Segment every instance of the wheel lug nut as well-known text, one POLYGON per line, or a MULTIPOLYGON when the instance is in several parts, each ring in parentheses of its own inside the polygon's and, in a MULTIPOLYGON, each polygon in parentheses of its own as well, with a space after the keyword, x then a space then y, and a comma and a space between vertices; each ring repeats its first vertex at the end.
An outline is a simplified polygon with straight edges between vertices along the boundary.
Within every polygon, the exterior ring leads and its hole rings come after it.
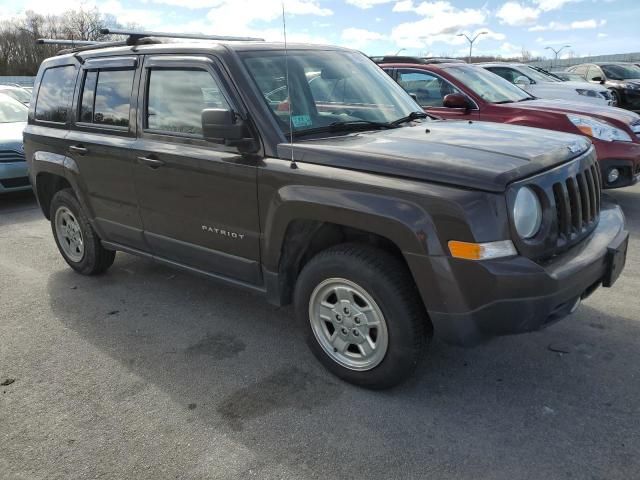
POLYGON ((359 331, 355 329, 352 332, 354 336, 357 336, 355 337, 359 336, 359 331))
POLYGON ((347 335, 348 334, 348 330, 346 328, 342 328, 341 331, 344 335, 347 335))
POLYGON ((360 324, 361 321, 360 318, 356 317, 354 320, 356 324, 360 324))
POLYGON ((337 322, 341 322, 342 320, 342 318, 340 314, 336 314, 336 316, 335 317, 337 322))
POLYGON ((348 307, 345 307, 344 310, 343 310, 346 315, 349 315, 350 313, 350 311, 348 307))

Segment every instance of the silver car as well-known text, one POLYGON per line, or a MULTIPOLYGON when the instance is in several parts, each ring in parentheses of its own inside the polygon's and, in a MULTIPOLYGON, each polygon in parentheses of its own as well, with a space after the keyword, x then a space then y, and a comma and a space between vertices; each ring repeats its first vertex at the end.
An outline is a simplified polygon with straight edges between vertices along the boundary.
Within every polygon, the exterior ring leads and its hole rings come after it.
POLYGON ((6 95, 0 94, 0 193, 27 190, 31 188, 28 177, 23 147, 23 137, 22 132, 26 125, 28 108, 18 101, 6 95))

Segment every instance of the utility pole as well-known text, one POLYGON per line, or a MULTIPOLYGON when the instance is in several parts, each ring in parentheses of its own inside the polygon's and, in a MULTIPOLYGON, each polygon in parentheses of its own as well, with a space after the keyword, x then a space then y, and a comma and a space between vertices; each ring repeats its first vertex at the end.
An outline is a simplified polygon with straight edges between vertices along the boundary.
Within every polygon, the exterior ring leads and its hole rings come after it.
POLYGON ((545 49, 553 51, 555 56, 554 58, 554 62, 553 66, 554 70, 557 66, 557 62, 560 52, 566 48, 570 48, 572 46, 568 45, 565 45, 558 49, 549 46, 545 47, 545 49))
POLYGON ((467 40, 468 41, 470 46, 469 49, 469 55, 468 62, 470 65, 472 56, 472 50, 474 42, 478 39, 479 36, 490 33, 486 31, 482 31, 477 34, 472 38, 463 33, 460 33, 456 35, 459 36, 464 36, 467 40))

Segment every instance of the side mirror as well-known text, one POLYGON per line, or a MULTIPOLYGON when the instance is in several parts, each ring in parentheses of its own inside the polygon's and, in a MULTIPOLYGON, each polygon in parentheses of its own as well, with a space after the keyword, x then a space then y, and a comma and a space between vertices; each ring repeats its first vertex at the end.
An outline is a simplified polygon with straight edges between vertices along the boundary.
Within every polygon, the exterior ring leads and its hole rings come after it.
POLYGON ((203 136, 206 140, 214 142, 222 142, 228 145, 237 144, 238 141, 243 141, 248 135, 246 126, 242 120, 231 110, 216 108, 204 109, 201 115, 203 136))
POLYGON ((532 82, 531 81, 528 77, 521 75, 523 76, 519 76, 514 79, 514 84, 521 86, 524 86, 531 85, 532 82))
POLYGON ((453 93, 445 96, 443 100, 443 106, 447 108, 462 109, 469 110, 469 102, 468 98, 464 95, 460 93, 453 93))
POLYGON ((417 102, 417 94, 413 93, 409 93, 409 94, 413 100, 417 102))
POLYGON ((601 84, 605 82, 601 76, 596 76, 591 79, 592 82, 601 83, 601 84))

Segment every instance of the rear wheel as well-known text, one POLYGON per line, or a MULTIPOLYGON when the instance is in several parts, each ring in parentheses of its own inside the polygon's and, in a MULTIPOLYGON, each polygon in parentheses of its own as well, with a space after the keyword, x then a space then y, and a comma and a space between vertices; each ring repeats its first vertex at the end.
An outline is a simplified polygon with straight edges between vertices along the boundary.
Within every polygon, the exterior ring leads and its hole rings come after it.
POLYGON ((620 95, 617 91, 613 90, 611 90, 611 92, 613 99, 613 106, 621 107, 621 102, 620 95))
POLYGON ((87 217, 71 189, 65 189, 57 192, 52 199, 50 214, 53 235, 59 250, 65 260, 74 270, 86 275, 93 275, 103 273, 113 264, 115 257, 115 251, 105 249, 90 224, 87 217))
POLYGON ((351 383, 370 388, 388 388, 401 382, 412 373, 423 353, 431 330, 429 322, 412 277, 403 262, 384 251, 366 245, 347 244, 334 247, 320 253, 306 264, 298 279, 295 294, 296 312, 306 331, 308 344, 315 355, 332 373, 351 383))

